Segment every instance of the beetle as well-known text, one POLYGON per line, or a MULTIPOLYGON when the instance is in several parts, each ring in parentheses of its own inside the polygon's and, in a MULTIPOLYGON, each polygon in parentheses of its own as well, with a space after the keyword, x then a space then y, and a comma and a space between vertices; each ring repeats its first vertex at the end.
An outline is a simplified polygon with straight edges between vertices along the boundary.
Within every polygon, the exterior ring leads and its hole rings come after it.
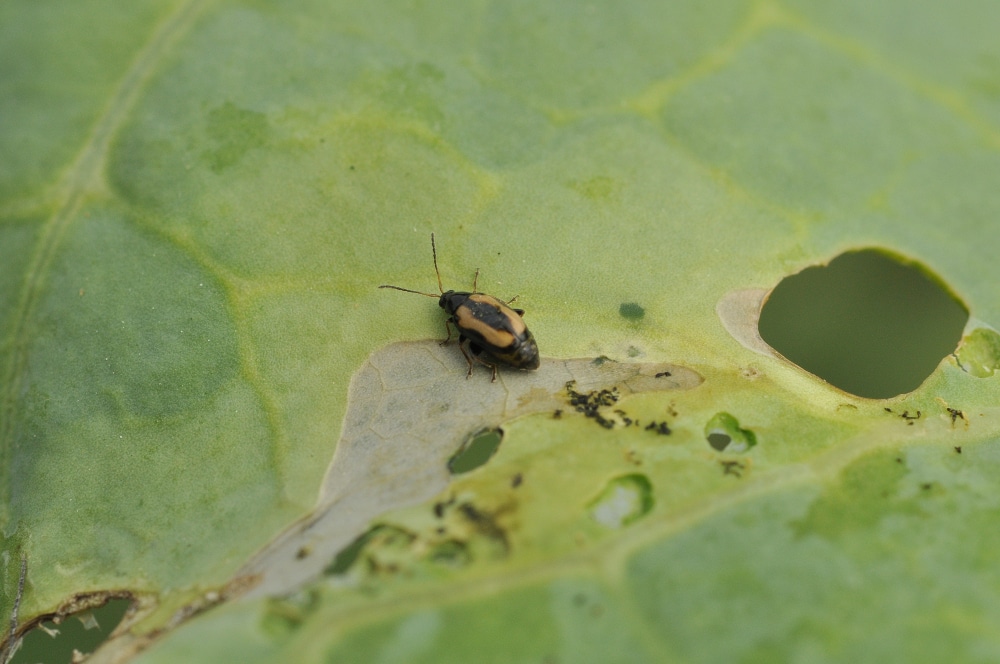
POLYGON ((495 382, 499 364, 518 369, 533 370, 539 368, 539 356, 536 341, 523 320, 524 310, 509 307, 516 297, 506 302, 477 291, 479 268, 475 273, 473 290, 469 292, 451 290, 444 291, 436 259, 436 248, 433 232, 431 238, 433 260, 441 296, 391 285, 380 285, 379 288, 388 288, 438 298, 438 304, 449 315, 445 322, 448 337, 441 344, 446 345, 452 337, 451 324, 455 325, 459 333, 459 347, 468 363, 467 379, 473 372, 473 359, 492 369, 491 382, 495 382))

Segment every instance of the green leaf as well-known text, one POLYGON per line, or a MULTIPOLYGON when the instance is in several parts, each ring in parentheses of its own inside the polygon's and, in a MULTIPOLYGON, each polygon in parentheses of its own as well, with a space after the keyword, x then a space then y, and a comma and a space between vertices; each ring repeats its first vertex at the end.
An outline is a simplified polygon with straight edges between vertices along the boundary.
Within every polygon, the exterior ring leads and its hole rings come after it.
POLYGON ((998 658, 994 529, 998 504, 1000 274, 992 231, 1000 214, 999 9, 990 3, 726 2, 348 2, 16 0, 0 5, 0 522, 0 616, 16 612, 19 627, 130 595, 136 608, 96 661, 710 661, 737 660, 966 661, 998 658), (865 247, 910 260, 945 285, 971 314, 961 345, 915 391, 882 401, 852 396, 788 362, 759 338, 756 322, 768 293, 783 277, 865 247), (429 233, 435 232, 443 288, 482 290, 523 307, 543 357, 538 372, 467 370, 455 345, 441 346, 443 313, 428 299, 376 288, 383 283, 436 293, 429 233), (447 462, 474 433, 495 430, 500 446, 482 466, 452 476, 447 462), (16 592, 21 559, 28 569, 22 597, 16 592))

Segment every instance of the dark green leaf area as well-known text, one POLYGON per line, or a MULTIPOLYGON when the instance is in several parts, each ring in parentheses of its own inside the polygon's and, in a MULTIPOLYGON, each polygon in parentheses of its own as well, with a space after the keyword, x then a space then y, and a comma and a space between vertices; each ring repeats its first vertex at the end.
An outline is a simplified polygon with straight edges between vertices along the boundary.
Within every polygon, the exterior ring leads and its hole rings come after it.
POLYGON ((909 475, 902 454, 895 452, 876 454, 866 461, 849 466, 835 483, 830 486, 812 503, 803 518, 792 523, 793 530, 799 538, 821 537, 831 541, 839 541, 848 535, 876 529, 888 515, 904 513, 910 516, 919 516, 922 512, 920 494, 900 494, 901 484, 909 475))
POLYGON ((199 407, 239 372, 233 326, 226 314, 225 296, 215 279, 175 246, 113 216, 99 212, 71 227, 62 249, 55 258, 47 291, 40 301, 27 377, 34 392, 60 397, 49 406, 51 417, 74 419, 102 412, 118 416, 169 417, 199 407))
POLYGON ((0 2, 0 113, 4 131, 0 132, 0 201, 30 200, 61 174, 76 157, 81 145, 92 131, 95 119, 107 109, 108 102, 129 66, 133 64, 138 50, 147 43, 172 6, 159 0, 137 0, 123 4, 112 0, 93 0, 83 3, 72 0, 53 0, 45 3, 21 2, 0 2))
POLYGON ((269 126, 266 116, 262 113, 236 107, 232 102, 227 102, 221 106, 211 110, 208 115, 207 132, 211 138, 213 145, 205 156, 211 170, 215 172, 219 172, 241 160, 244 154, 252 148, 264 146, 269 138, 269 126))
POLYGON ((1000 570, 980 552, 998 549, 1000 539, 993 525, 1000 519, 1000 508, 994 499, 1000 467, 1000 452, 994 442, 956 452, 952 446, 934 445, 873 453, 854 462, 816 494, 814 489, 794 488, 755 500, 707 520, 691 530, 642 550, 629 564, 630 585, 646 617, 685 661, 884 661, 890 659, 913 662, 972 661, 1000 656, 991 626, 1000 620, 1000 609, 984 589, 1000 585, 1000 570), (982 541, 982 547, 962 547, 967 541, 982 541), (941 621, 943 613, 954 619, 941 621), (705 603, 705 596, 719 601, 705 603))
POLYGON ((34 599, 54 606, 65 596, 63 587, 46 583, 46 574, 57 566, 94 565, 87 587, 73 586, 75 592, 94 587, 173 582, 179 585, 208 577, 223 581, 235 562, 252 551, 281 516, 270 512, 264 520, 254 508, 274 504, 278 490, 264 408, 252 386, 243 380, 228 295, 208 271, 177 246, 120 215, 101 209, 85 210, 66 231, 22 327, 19 340, 26 353, 17 370, 18 397, 9 477, 13 525, 29 524, 34 541, 57 541, 56 560, 46 557, 50 549, 37 550, 30 569, 34 599))

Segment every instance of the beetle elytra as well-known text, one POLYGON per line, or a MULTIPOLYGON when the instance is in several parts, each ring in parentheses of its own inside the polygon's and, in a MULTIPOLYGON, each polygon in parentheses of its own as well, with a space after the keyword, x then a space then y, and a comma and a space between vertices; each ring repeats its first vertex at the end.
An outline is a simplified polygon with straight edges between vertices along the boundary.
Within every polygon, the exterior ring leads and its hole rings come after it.
POLYGON ((516 297, 506 302, 477 291, 479 269, 476 270, 472 292, 450 290, 444 291, 436 259, 436 248, 433 232, 431 236, 433 261, 440 291, 440 296, 391 285, 382 285, 378 288, 388 288, 438 298, 438 304, 449 315, 445 322, 448 337, 441 344, 447 344, 452 335, 451 324, 455 325, 459 333, 459 347, 468 363, 467 379, 473 372, 473 359, 492 369, 492 381, 496 380, 498 364, 518 369, 534 370, 539 367, 539 356, 536 342, 523 320, 524 310, 509 307, 516 297))

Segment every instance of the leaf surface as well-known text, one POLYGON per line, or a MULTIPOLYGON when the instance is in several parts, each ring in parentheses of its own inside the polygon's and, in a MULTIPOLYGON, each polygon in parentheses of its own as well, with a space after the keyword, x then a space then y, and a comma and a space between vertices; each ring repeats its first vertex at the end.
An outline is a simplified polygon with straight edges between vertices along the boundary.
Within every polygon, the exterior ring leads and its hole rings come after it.
POLYGON ((4 616, 12 611, 21 556, 29 569, 18 616, 22 625, 76 598, 128 591, 140 601, 129 628, 99 651, 97 661, 121 661, 145 647, 139 661, 714 661, 727 660, 995 660, 997 471, 1000 284, 993 229, 1000 212, 1000 85, 994 4, 761 2, 575 3, 132 2, 51 3, 7 2, 0 12, 0 305, 0 438, 4 616), (913 392, 886 401, 855 398, 790 364, 759 339, 755 324, 767 292, 785 276, 865 246, 883 249, 930 270, 971 313, 965 344, 913 392), (428 237, 433 231, 445 289, 478 288, 523 307, 544 359, 537 373, 478 370, 468 381, 459 350, 423 340, 442 338, 442 312, 428 299, 375 288, 384 283, 435 293, 428 237), (483 426, 503 429, 500 450, 480 469, 448 477, 446 459, 483 426), (637 372, 651 383, 626 390, 629 378, 583 379, 602 372, 637 372), (601 402, 579 413, 574 394, 601 402), (650 388, 666 371, 672 388, 650 388))

